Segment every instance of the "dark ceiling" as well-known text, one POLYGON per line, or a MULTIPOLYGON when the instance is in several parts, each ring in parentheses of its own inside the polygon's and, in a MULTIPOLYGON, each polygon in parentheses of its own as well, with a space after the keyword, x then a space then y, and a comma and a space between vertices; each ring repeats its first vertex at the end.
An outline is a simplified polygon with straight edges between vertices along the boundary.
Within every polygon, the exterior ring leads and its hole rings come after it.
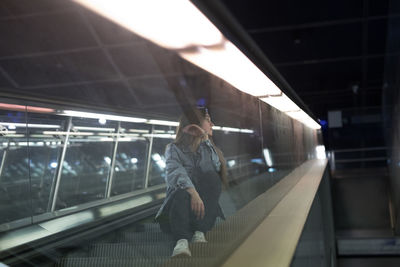
POLYGON ((381 106, 388 21, 389 0, 341 0, 329 1, 309 0, 305 1, 285 0, 274 1, 242 0, 222 0, 226 6, 248 33, 256 42, 273 64, 310 109, 320 118, 326 118, 328 110, 376 106, 381 106))

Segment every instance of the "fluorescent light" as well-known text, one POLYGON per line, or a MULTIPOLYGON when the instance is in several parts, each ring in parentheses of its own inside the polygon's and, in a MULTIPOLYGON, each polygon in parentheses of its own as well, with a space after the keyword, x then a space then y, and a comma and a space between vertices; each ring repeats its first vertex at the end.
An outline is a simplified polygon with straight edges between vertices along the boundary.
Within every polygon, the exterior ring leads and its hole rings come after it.
POLYGON ((144 134, 141 136, 146 137, 161 138, 171 139, 175 139, 176 137, 176 135, 172 134, 144 134))
POLYGON ((301 121, 305 120, 309 117, 304 111, 300 110, 298 111, 294 111, 286 112, 287 115, 299 121, 301 121))
POLYGON ((59 125, 43 124, 36 124, 16 123, 0 122, 0 125, 9 126, 13 127, 17 127, 22 128, 20 127, 37 128, 60 128, 60 126, 59 125))
POLYGON ((145 123, 158 125, 171 126, 178 126, 179 124, 179 122, 172 121, 156 120, 147 120, 147 122, 145 123))
POLYGON ((228 132, 240 132, 240 129, 236 128, 226 127, 222 127, 222 130, 228 132))
POLYGON ((118 121, 133 122, 138 123, 142 123, 147 121, 146 119, 140 118, 121 116, 105 114, 93 113, 76 111, 68 110, 64 110, 60 115, 64 115, 68 116, 77 117, 89 118, 98 119, 103 118, 107 120, 118 121))
POLYGON ((107 137, 103 137, 99 139, 100 141, 105 142, 112 142, 115 140, 112 138, 107 137))
POLYGON ((149 130, 135 129, 130 129, 127 131, 131 132, 140 133, 148 133, 149 131, 149 130))
POLYGON ((272 167, 273 165, 272 159, 269 149, 263 149, 264 159, 265 157, 266 162, 268 167, 272 167))
POLYGON ((326 157, 325 150, 325 146, 323 145, 318 145, 320 146, 316 146, 316 153, 317 159, 325 159, 326 157))
POLYGON ((81 136, 87 136, 95 134, 91 132, 73 132, 57 131, 43 131, 43 134, 46 135, 67 135, 69 133, 70 135, 81 136))
POLYGON ((220 126, 213 126, 212 129, 215 130, 222 130, 222 127, 220 126))
POLYGON ((279 96, 271 96, 263 98, 261 98, 259 99, 267 103, 277 109, 283 112, 294 111, 299 111, 300 109, 291 99, 286 96, 286 95, 283 94, 279 96))
POLYGON ((98 131, 115 131, 115 128, 108 128, 94 127, 78 126, 73 126, 73 129, 79 130, 83 130, 98 131))
POLYGON ((23 134, 5 134, 4 137, 11 137, 16 138, 25 137, 25 135, 23 134))
POLYGON ((179 52, 181 56, 190 62, 219 77, 238 89, 239 90, 251 95, 256 96, 276 95, 281 93, 281 90, 248 58, 236 47, 231 42, 225 41, 223 45, 216 47, 208 48, 200 47, 197 49, 179 52))
POLYGON ((118 24, 159 45, 169 49, 180 49, 200 45, 209 46, 219 44, 222 39, 222 34, 189 0, 130 0, 73 0, 102 15, 118 24))
POLYGON ((240 132, 243 133, 248 133, 252 134, 255 132, 253 130, 247 129, 240 129, 240 132))
POLYGON ((304 111, 300 110, 301 111, 287 112, 286 113, 287 115, 299 121, 304 124, 308 127, 314 129, 319 129, 322 127, 317 123, 307 114, 304 111))

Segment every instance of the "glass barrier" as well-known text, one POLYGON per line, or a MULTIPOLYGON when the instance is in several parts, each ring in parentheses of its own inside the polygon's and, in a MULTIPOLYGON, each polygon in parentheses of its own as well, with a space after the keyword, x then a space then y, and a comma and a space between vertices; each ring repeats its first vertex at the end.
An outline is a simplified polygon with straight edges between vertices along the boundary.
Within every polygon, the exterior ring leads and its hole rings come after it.
POLYGON ((15 221, 32 215, 30 193, 29 164, 28 139, 26 133, 27 129, 26 118, 26 114, 24 111, 0 110, 0 155, 1 159, 0 174, 0 211, 1 209, 0 223, 15 221))
POLYGON ((147 136, 151 131, 151 125, 124 122, 126 123, 121 123, 120 134, 118 141, 118 147, 116 152, 116 156, 111 194, 111 196, 118 195, 145 188, 145 183, 146 169, 148 158, 148 153, 150 146, 150 140, 147 136))
POLYGON ((164 153, 165 155, 166 146, 170 143, 174 141, 176 132, 175 131, 176 127, 162 126, 156 125, 153 129, 153 133, 151 137, 153 140, 151 154, 151 160, 149 169, 149 173, 148 186, 153 186, 165 183, 165 168, 166 166, 164 153))
POLYGON ((27 130, 29 138, 29 144, 28 148, 30 161, 30 169, 31 189, 32 207, 33 215, 39 215, 51 210, 52 196, 52 192, 54 192, 54 188, 57 175, 57 169, 59 160, 63 147, 65 135, 56 134, 66 128, 68 120, 64 117, 48 114, 28 113, 28 125, 27 130))
POLYGON ((60 185, 56 201, 56 209, 60 209, 73 206, 80 204, 102 199, 106 198, 106 188, 111 168, 113 153, 114 142, 116 138, 117 128, 117 123, 113 121, 100 122, 100 120, 84 118, 72 118, 69 132, 64 131, 59 135, 64 136, 68 134, 65 157, 62 163, 62 171, 60 177, 60 185))

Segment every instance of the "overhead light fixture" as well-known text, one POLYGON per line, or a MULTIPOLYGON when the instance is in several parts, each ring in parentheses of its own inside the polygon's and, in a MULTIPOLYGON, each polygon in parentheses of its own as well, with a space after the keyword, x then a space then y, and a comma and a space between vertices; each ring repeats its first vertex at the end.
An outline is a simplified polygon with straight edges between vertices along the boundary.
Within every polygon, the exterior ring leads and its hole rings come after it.
POLYGON ((147 121, 146 119, 140 118, 131 117, 114 115, 96 113, 84 112, 68 110, 64 110, 58 115, 62 115, 76 117, 88 118, 99 119, 103 119, 115 121, 133 122, 136 123, 143 123, 147 121))
POLYGON ((59 125, 43 124, 35 124, 27 123, 29 124, 23 123, 14 123, 4 122, 0 122, 0 125, 7 126, 13 128, 27 128, 25 127, 32 128, 60 128, 60 126, 59 125))
POLYGON ((43 131, 43 134, 46 135, 65 135, 70 134, 72 136, 87 136, 94 135, 94 133, 90 132, 73 132, 57 131, 43 131))
POLYGON ((272 167, 273 165, 271 154, 269 149, 265 148, 267 149, 263 149, 263 151, 264 157, 268 167, 272 167))
POLYGON ((178 126, 179 124, 179 122, 172 121, 156 120, 147 120, 147 122, 145 123, 158 125, 171 126, 178 126))
POLYGON ((235 46, 230 41, 226 40, 222 45, 214 47, 200 47, 196 49, 182 51, 178 53, 184 58, 190 62, 221 78, 241 91, 254 96, 277 95, 281 93, 281 90, 247 57, 235 46))
POLYGON ((73 0, 92 10, 131 31, 163 47, 170 49, 181 49, 194 46, 212 46, 220 43, 223 37, 219 30, 188 0, 112 0, 73 0))
POLYGON ((131 132, 138 133, 149 133, 149 130, 137 129, 130 129, 127 131, 131 132))
POLYGON ((80 130, 98 131, 115 131, 115 128, 108 128, 94 127, 78 126, 73 126, 73 129, 80 130))
POLYGON ((259 99, 267 103, 277 109, 283 112, 293 111, 297 111, 301 110, 293 101, 284 94, 280 94, 282 95, 270 96, 261 98, 259 99))

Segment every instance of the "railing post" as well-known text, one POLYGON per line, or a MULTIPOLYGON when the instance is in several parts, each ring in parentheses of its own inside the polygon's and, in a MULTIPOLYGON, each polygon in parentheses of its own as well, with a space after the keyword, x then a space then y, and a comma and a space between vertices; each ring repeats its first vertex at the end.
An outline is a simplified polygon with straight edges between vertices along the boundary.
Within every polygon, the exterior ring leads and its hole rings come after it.
POLYGON ((153 142, 154 126, 155 125, 152 125, 150 137, 150 141, 149 145, 148 154, 147 160, 146 169, 145 179, 144 188, 148 188, 149 179, 151 163, 151 158, 153 142))
POLYGON ((116 157, 119 140, 120 136, 121 124, 122 123, 118 122, 116 139, 115 142, 112 157, 110 165, 111 170, 110 168, 109 175, 107 181, 105 198, 109 198, 111 195, 112 183, 113 185, 114 172, 116 157))
POLYGON ((55 180, 55 184, 53 192, 54 192, 52 196, 51 197, 51 206, 50 211, 54 213, 55 210, 58 194, 60 183, 62 173, 63 165, 68 144, 69 140, 70 132, 72 125, 72 117, 69 117, 68 121, 66 137, 65 138, 63 147, 60 159, 57 166, 57 170, 55 180))

